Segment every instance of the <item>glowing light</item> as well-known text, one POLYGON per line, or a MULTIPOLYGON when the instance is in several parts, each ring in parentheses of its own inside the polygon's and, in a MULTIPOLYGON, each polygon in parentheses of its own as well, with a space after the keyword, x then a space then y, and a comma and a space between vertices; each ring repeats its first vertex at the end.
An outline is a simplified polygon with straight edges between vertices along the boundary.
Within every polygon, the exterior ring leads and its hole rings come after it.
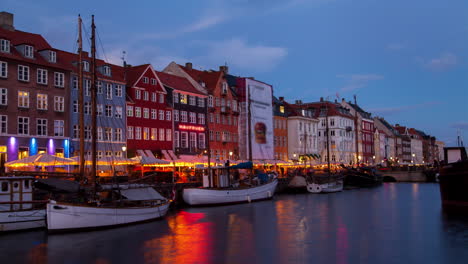
POLYGON ((37 154, 38 150, 37 141, 35 138, 31 138, 30 145, 30 155, 34 155, 37 154))
POLYGON ((54 141, 53 139, 49 139, 48 144, 48 154, 53 155, 55 154, 55 150, 54 141))
POLYGON ((179 129, 186 130, 203 131, 205 131, 205 128, 201 126, 185 125, 179 124, 179 129))

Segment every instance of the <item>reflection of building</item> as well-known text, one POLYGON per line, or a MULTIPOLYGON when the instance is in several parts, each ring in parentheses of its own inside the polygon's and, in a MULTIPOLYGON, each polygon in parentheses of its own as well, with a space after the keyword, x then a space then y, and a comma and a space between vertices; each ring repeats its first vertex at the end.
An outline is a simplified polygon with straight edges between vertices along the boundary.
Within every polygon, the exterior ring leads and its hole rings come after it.
POLYGON ((0 12, 0 77, 0 172, 2 171, 4 162, 14 160, 43 152, 69 157, 69 132, 68 99, 70 72, 70 65, 58 51, 50 46, 48 42, 40 35, 19 31, 14 28, 13 21, 13 13, 0 12))
POLYGON ((273 116, 274 138, 274 159, 279 160, 288 161, 288 121, 287 114, 285 108, 284 98, 282 97, 279 98, 273 97, 273 116))
POLYGON ((128 156, 131 157, 137 154, 137 150, 149 150, 156 154, 160 155, 161 150, 172 150, 173 135, 172 126, 172 108, 166 97, 167 92, 162 83, 162 77, 154 71, 153 67, 149 64, 126 68, 127 85, 127 142, 128 156))

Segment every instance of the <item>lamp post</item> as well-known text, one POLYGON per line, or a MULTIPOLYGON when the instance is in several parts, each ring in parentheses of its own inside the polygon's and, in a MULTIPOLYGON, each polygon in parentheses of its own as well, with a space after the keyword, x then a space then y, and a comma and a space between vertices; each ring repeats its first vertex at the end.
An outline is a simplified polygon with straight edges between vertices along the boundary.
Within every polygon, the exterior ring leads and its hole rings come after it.
POLYGON ((415 155, 416 157, 415 153, 412 153, 412 158, 411 163, 414 164, 415 162, 415 155))
POLYGON ((127 147, 124 145, 123 147, 122 145, 122 149, 121 147, 123 154, 124 155, 122 156, 127 157, 126 154, 127 147))

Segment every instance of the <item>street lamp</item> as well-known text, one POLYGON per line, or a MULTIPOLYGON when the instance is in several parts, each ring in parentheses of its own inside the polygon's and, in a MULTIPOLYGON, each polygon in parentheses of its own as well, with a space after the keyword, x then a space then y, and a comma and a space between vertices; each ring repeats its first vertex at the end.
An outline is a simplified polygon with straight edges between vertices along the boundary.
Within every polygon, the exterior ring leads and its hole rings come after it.
POLYGON ((122 146, 122 150, 124 153, 127 149, 127 147, 126 146, 122 146))

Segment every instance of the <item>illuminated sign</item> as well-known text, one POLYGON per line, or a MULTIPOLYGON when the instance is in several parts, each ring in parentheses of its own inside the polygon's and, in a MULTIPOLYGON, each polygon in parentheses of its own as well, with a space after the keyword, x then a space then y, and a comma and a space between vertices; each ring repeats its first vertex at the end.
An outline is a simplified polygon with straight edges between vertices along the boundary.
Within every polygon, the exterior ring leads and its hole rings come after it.
POLYGON ((0 146, 0 153, 6 153, 7 151, 7 147, 5 146, 0 146))
POLYGON ((202 131, 205 131, 205 128, 202 126, 185 125, 179 124, 179 129, 184 130, 202 131))

